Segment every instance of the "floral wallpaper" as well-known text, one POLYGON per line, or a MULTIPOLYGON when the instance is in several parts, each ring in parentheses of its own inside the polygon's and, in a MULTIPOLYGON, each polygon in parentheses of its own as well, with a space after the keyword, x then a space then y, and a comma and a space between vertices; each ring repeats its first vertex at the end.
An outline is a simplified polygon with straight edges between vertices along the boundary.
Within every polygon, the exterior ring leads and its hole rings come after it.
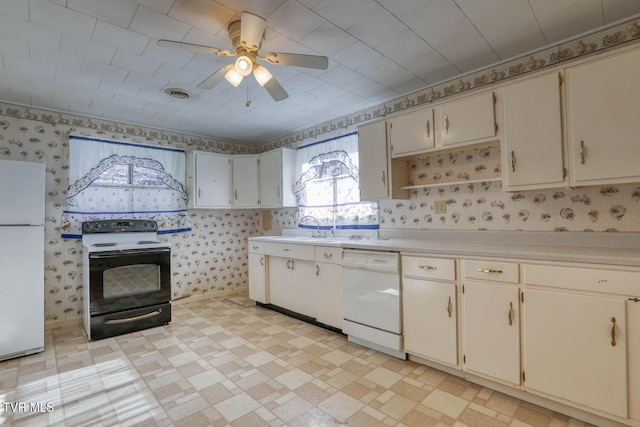
MULTIPOLYGON (((45 319, 49 321, 80 316, 82 307, 82 245, 80 240, 62 238, 63 226, 62 215, 68 184, 68 136, 70 132, 80 135, 175 147, 189 151, 193 149, 230 153, 247 153, 256 148, 250 146, 126 125, 4 104, 0 104, 0 159, 46 162, 45 247, 45 319)), ((176 299, 192 295, 247 285, 247 238, 261 234, 261 218, 259 210, 193 210, 188 212, 192 228, 191 232, 161 235, 160 240, 172 242, 172 297, 176 299)))

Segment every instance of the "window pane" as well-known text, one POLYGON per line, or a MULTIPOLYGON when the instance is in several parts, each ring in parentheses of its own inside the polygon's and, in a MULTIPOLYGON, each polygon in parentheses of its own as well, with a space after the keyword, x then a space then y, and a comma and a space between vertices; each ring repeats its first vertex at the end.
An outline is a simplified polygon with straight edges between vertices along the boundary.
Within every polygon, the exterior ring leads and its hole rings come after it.
POLYGON ((159 171, 154 169, 138 166, 134 166, 133 181, 133 185, 138 186, 159 186, 164 185, 160 175, 159 171))
POLYGON ((125 185, 129 183, 129 165, 125 164, 115 164, 101 174, 99 178, 94 181, 95 184, 110 185, 125 185))

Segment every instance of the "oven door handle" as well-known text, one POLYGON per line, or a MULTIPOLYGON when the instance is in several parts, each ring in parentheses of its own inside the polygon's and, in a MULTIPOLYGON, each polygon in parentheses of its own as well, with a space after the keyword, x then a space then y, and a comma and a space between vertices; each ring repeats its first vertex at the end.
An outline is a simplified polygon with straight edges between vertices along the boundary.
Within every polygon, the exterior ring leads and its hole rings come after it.
POLYGON ((161 310, 156 310, 151 312, 137 316, 119 319, 113 319, 105 320, 104 323, 106 325, 113 325, 127 323, 136 321, 153 317, 157 316, 161 314, 161 310))
POLYGON ((162 248, 160 249, 153 249, 149 250, 143 249, 119 250, 100 252, 90 253, 89 256, 90 259, 99 259, 119 257, 125 255, 144 255, 163 254, 170 253, 171 249, 169 248, 162 248))

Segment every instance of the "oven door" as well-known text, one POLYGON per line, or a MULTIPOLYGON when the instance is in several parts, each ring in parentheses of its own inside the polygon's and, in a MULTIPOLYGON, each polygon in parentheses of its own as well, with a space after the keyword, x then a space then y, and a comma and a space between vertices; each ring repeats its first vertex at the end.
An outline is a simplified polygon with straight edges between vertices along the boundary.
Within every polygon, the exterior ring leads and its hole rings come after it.
POLYGON ((171 298, 170 255, 171 248, 119 250, 89 253, 89 280, 90 312, 91 316, 100 315, 141 308, 169 302, 171 298))

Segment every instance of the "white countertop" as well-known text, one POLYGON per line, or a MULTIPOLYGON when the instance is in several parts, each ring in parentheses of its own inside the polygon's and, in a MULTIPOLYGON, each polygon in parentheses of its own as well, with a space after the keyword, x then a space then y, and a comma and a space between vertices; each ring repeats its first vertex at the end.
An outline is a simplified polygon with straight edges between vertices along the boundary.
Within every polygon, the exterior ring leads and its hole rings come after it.
POLYGON ((489 257, 552 261, 577 262, 612 265, 640 266, 640 233, 628 233, 514 232, 466 231, 402 231, 380 230, 380 238, 371 238, 359 240, 351 240, 347 237, 337 238, 311 238, 308 234, 301 236, 296 233, 280 236, 269 236, 250 238, 251 241, 255 241, 340 247, 353 249, 421 253, 476 257, 489 257))

